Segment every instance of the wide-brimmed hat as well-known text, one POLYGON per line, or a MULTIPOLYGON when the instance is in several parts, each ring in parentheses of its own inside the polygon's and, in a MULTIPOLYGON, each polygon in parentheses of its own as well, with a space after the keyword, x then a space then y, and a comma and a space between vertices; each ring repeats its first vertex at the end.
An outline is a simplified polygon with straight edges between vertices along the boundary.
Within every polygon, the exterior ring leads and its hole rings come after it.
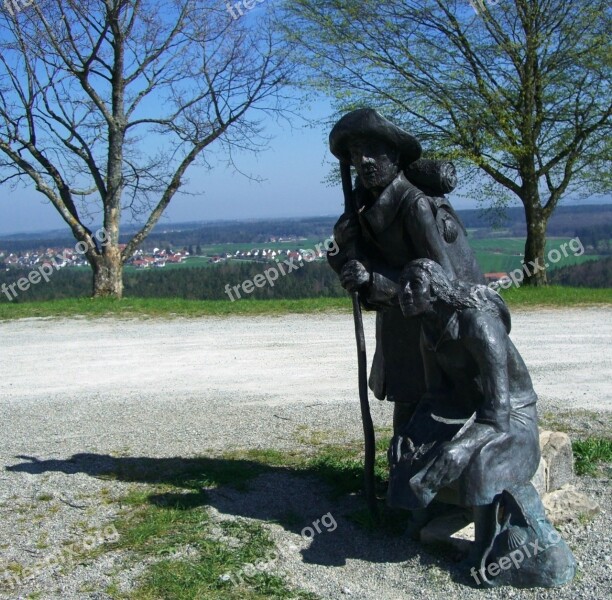
POLYGON ((356 138, 364 138, 371 137, 380 139, 389 143, 398 149, 400 156, 400 167, 404 167, 420 158, 422 150, 420 143, 417 139, 382 116, 372 108, 363 108, 347 113, 333 127, 329 138, 330 150, 341 162, 351 164, 351 160, 349 148, 350 142, 356 138))

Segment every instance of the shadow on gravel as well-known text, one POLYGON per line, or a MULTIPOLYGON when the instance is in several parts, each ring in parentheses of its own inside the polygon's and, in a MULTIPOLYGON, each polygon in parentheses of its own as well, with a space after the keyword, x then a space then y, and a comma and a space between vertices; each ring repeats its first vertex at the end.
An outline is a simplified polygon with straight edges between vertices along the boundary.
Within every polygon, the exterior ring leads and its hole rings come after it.
MULTIPOLYGON (((338 495, 330 492, 329 482, 334 476, 333 470, 322 474, 320 469, 275 466, 251 460, 219 458, 179 458, 117 457, 82 452, 64 460, 58 459, 42 460, 32 456, 16 456, 24 462, 6 467, 7 471, 38 475, 50 472, 58 472, 70 475, 81 473, 98 478, 162 486, 147 498, 152 505, 189 510, 202 506, 215 507, 220 513, 275 523, 307 540, 311 539, 309 546, 301 550, 304 562, 330 566, 343 566, 348 559, 359 559, 376 563, 395 563, 416 559, 425 567, 438 567, 437 572, 448 572, 453 581, 474 587, 468 571, 459 570, 452 557, 436 551, 437 557, 427 553, 424 547, 403 535, 402 519, 388 514, 382 525, 374 527, 369 523, 364 498, 358 493, 338 495), (167 492, 163 486, 172 486, 167 492)), ((361 473, 349 474, 355 481, 355 491, 361 487, 361 473)), ((335 475, 340 480, 348 475, 340 468, 335 475)), ((304 545, 300 539, 295 545, 304 545)))

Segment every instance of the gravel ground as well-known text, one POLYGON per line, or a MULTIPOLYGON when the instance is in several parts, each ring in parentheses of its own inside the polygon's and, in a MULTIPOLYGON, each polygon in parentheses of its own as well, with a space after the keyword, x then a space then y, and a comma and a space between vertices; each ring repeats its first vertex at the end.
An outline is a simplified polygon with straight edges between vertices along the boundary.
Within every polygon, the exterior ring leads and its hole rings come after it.
MULTIPOLYGON (((113 579, 127 589, 145 566, 126 567, 126 556, 119 551, 102 553, 97 559, 53 561, 54 555, 68 544, 77 551, 102 546, 113 532, 105 529, 121 508, 115 501, 135 483, 105 480, 99 475, 123 463, 133 468, 178 456, 212 455, 233 448, 307 448, 311 432, 323 432, 328 441, 361 439, 352 319, 343 313, 318 316, 149 320, 30 319, 0 323, 4 375, 0 383, 0 570, 12 561, 34 569, 32 577, 13 590, 0 586, 0 598, 25 598, 36 592, 39 598, 110 598, 104 591, 113 579)), ((527 598, 600 599, 612 597, 611 494, 608 478, 580 478, 577 486, 598 501, 603 510, 591 524, 574 526, 566 535, 581 565, 577 580, 562 590, 538 591, 503 590, 483 591, 471 589, 469 575, 404 538, 366 534, 345 517, 363 504, 359 497, 330 502, 320 484, 280 471, 258 478, 247 493, 224 489, 211 492, 211 510, 217 519, 244 517, 272 521, 291 510, 304 518, 293 528, 269 525, 281 555, 274 565, 294 584, 327 599, 346 598, 393 600, 401 598, 527 598), (299 531, 330 511, 338 527, 304 542, 299 531)), ((573 435, 610 435, 612 408, 610 339, 612 332, 612 308, 588 308, 577 310, 514 311, 513 338, 532 373, 543 420, 568 428, 573 435)), ((372 400, 373 419, 378 427, 390 426, 391 405, 372 400)), ((367 314, 366 329, 372 355, 373 317, 367 314)))

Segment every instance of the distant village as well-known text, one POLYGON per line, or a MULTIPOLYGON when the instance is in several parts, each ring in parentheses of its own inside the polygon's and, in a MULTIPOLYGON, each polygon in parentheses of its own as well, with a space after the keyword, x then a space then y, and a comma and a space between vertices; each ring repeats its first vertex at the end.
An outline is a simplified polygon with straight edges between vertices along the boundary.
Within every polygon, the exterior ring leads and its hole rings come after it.
MULTIPOLYGON (((232 253, 228 252, 217 254, 210 254, 203 252, 199 245, 186 247, 181 251, 176 252, 169 249, 154 248, 149 250, 137 250, 127 264, 131 265, 137 269, 162 268, 170 264, 182 264, 190 258, 203 258, 213 265, 233 260, 242 260, 252 262, 267 262, 292 259, 296 261, 303 261, 305 255, 311 260, 321 260, 325 259, 325 250, 320 250, 299 248, 293 249, 282 249, 267 247, 254 247, 248 250, 238 250, 232 253)), ((304 238, 287 237, 269 238, 266 244, 275 244, 304 241, 304 238)))
POLYGON ((79 253, 73 248, 48 248, 43 251, 25 251, 17 253, 9 253, 0 251, 0 265, 7 269, 11 268, 20 269, 31 269, 46 264, 56 268, 61 268, 69 266, 75 267, 88 266, 88 263, 83 254, 79 253))
MULTIPOLYGON (((125 263, 139 270, 158 268, 163 268, 169 265, 182 264, 190 258, 207 258, 209 263, 217 264, 232 260, 241 260, 253 262, 266 262, 292 259, 298 262, 303 261, 306 255, 308 261, 325 259, 325 250, 297 248, 293 249, 282 249, 265 247, 211 255, 203 253, 199 245, 187 247, 180 251, 174 251, 168 247, 164 249, 158 248, 136 250, 133 256, 125 263)), ((36 268, 47 263, 56 268, 89 266, 85 256, 72 248, 56 248, 35 251, 31 250, 13 253, 0 250, 0 268, 29 269, 36 268)), ((265 244, 275 244, 301 241, 296 238, 270 238, 265 244)), ((121 250, 126 247, 123 243, 121 250)))
POLYGON ((271 261, 288 260, 292 259, 299 262, 306 260, 310 262, 313 260, 323 260, 326 254, 324 250, 304 249, 284 250, 265 248, 255 248, 247 251, 237 251, 234 253, 227 253, 210 257, 210 262, 216 264, 229 260, 241 260, 267 262, 271 261))

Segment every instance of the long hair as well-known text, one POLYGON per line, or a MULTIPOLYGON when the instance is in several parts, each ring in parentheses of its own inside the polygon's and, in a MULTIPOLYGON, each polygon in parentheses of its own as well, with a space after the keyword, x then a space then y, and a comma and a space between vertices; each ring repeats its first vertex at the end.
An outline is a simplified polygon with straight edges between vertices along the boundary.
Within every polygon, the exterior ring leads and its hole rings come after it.
POLYGON ((438 301, 458 312, 468 309, 474 309, 488 313, 501 320, 508 334, 511 329, 511 319, 509 311, 504 301, 498 293, 485 285, 471 283, 459 280, 450 280, 441 266, 432 260, 428 259, 417 259, 407 264, 401 276, 400 281, 401 291, 405 287, 409 279, 409 270, 419 269, 427 273, 430 280, 431 290, 436 297, 438 301))

